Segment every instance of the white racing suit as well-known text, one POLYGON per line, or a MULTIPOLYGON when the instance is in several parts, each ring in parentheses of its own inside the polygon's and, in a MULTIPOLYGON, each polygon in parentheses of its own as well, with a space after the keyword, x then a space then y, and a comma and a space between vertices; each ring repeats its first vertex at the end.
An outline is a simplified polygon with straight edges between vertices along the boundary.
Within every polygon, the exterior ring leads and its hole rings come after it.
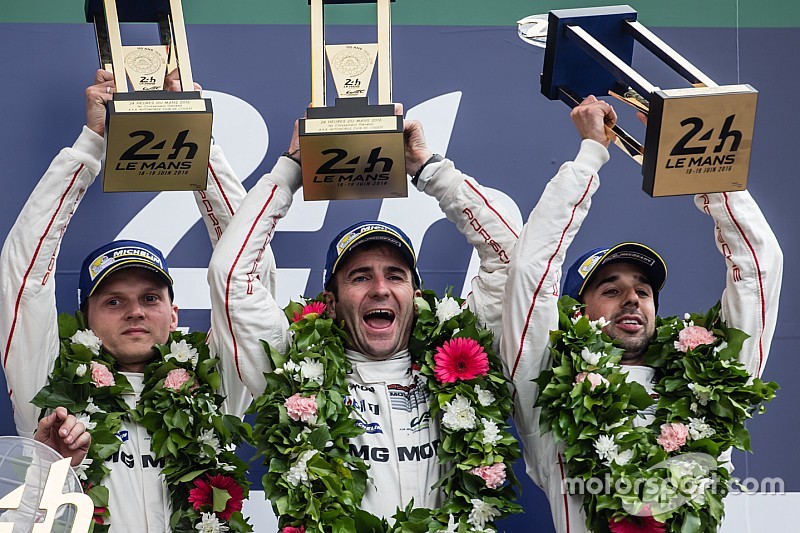
MULTIPOLYGON (((19 435, 31 438, 36 428, 40 410, 29 402, 46 383, 59 350, 54 274, 59 245, 72 215, 99 171, 103 152, 103 138, 85 127, 73 147, 62 149, 32 193, 6 239, 0 259, 0 354, 14 411, 14 419, 19 435)), ((166 487, 160 475, 162 465, 151 456, 148 432, 138 424, 124 422, 118 435, 122 443, 120 451, 107 462, 112 471, 103 482, 110 494, 111 531, 115 533, 169 532, 170 503, 166 487)), ((234 175, 218 147, 212 147, 208 190, 195 195, 214 243, 232 216, 234 208, 244 196, 244 190, 234 175)), ((226 412, 241 416, 250 399, 234 373, 226 370, 229 361, 222 357, 222 395, 227 395, 226 412)), ((142 388, 143 374, 126 374, 135 391, 124 398, 130 407, 135 406, 142 388)), ((89 245, 89 251, 102 243, 89 245)))
MULTIPOLYGON (((255 397, 265 390, 264 372, 272 371, 259 339, 269 342, 277 350, 285 354, 289 343, 288 320, 274 299, 268 283, 259 283, 257 275, 278 221, 285 216, 300 185, 300 167, 289 158, 281 157, 270 174, 265 175, 250 191, 216 247, 209 269, 209 280, 212 298, 212 325, 214 349, 231 357, 240 377, 255 397)), ((430 489, 442 474, 435 453, 440 437, 438 422, 430 419, 428 393, 423 377, 411 369, 411 361, 407 352, 401 352, 388 361, 367 361, 363 355, 349 352, 348 356, 353 365, 347 402, 363 416, 365 433, 351 441, 350 450, 369 464, 372 481, 362 502, 362 508, 378 516, 392 517, 397 507, 403 507, 413 498, 416 507, 431 507, 440 505, 440 495, 430 489)), ((518 231, 492 202, 478 184, 455 169, 449 160, 426 166, 416 187, 439 200, 442 209, 479 253, 481 266, 467 301, 482 323, 499 333, 501 302, 508 258, 516 242, 518 231)))
MULTIPOLYGON (((601 144, 585 139, 574 162, 565 163, 546 188, 524 227, 510 264, 504 302, 503 351, 515 388, 515 419, 524 447, 524 454, 528 475, 547 493, 557 533, 578 533, 587 531, 581 497, 565 495, 564 487, 566 471, 562 445, 555 443, 551 433, 541 433, 539 427, 540 409, 533 408, 538 392, 538 386, 531 381, 550 365, 549 332, 558 328, 557 304, 562 266, 567 250, 589 210, 592 196, 598 188, 598 171, 608 158, 608 152, 601 144)), ((749 334, 740 354, 740 359, 752 375, 759 377, 763 370, 776 324, 782 269, 782 253, 774 235, 756 204, 747 191, 728 193, 702 194, 695 197, 695 205, 714 220, 714 242, 727 263, 726 286, 722 296, 722 317, 728 324, 749 334)), ((651 387, 652 369, 632 366, 629 378, 651 387)))

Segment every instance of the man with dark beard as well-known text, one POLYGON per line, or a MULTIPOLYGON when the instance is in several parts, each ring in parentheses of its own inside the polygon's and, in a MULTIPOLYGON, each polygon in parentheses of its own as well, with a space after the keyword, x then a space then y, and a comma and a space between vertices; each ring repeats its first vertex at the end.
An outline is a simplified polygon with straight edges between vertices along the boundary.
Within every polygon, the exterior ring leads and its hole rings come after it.
MULTIPOLYGON (((563 290, 559 292, 561 270, 567 250, 588 213, 592 198, 599 186, 598 171, 609 158, 607 128, 616 122, 616 115, 610 105, 591 96, 572 110, 571 117, 582 139, 581 151, 573 162, 566 163, 548 185, 524 227, 510 260, 503 309, 503 330, 502 353, 515 388, 515 419, 523 446, 528 475, 547 493, 557 533, 584 533, 588 531, 581 496, 566 492, 568 466, 563 443, 556 442, 552 432, 540 429, 541 406, 534 408, 540 388, 532 381, 551 366, 550 332, 559 328, 558 297, 567 295, 584 304, 583 313, 624 349, 620 364, 628 382, 639 382, 652 397, 656 370, 644 364, 644 355, 654 337, 659 294, 667 277, 667 267, 660 255, 646 245, 628 242, 587 252, 570 267, 564 279, 563 290)), ((759 377, 764 369, 776 323, 782 274, 782 253, 773 232, 748 191, 700 194, 695 197, 696 207, 713 218, 715 243, 726 262, 726 287, 721 299, 721 318, 730 326, 750 335, 741 348, 739 360, 752 377, 759 377)), ((634 426, 647 426, 654 420, 655 406, 650 407, 632 422, 634 426)))

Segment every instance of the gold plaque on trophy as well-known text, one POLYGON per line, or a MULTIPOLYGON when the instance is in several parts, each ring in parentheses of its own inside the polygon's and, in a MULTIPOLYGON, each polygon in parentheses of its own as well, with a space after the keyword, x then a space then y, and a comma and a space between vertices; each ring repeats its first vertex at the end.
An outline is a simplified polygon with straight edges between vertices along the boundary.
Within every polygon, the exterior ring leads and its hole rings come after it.
POLYGON ((311 0, 312 103, 305 118, 300 120, 300 141, 304 198, 308 200, 328 200, 403 197, 407 196, 407 178, 405 170, 402 117, 396 115, 391 95, 391 33, 390 0, 311 0), (377 3, 378 43, 326 44, 324 37, 325 5, 342 3, 377 3), (326 84, 328 63, 338 95, 333 106, 326 106, 326 84), (377 93, 378 105, 370 105, 368 95, 376 62, 378 73, 377 93))
POLYGON ((85 0, 87 21, 94 23, 101 67, 113 73, 116 90, 108 106, 106 125, 106 151, 103 172, 103 184, 105 192, 136 191, 205 190, 211 141, 212 113, 211 101, 203 98, 194 88, 182 9, 180 0, 85 0), (151 45, 122 45, 120 23, 158 23, 160 43, 151 45), (166 74, 176 69, 180 75, 181 92, 168 92, 163 89, 166 74))
MULTIPOLYGON (((757 91, 748 85, 719 86, 636 20, 636 11, 627 5, 595 8, 554 10, 549 13, 544 67, 541 80, 543 93, 550 99, 559 99, 573 107, 590 94, 597 96, 611 95, 648 116, 644 146, 616 124, 609 137, 643 167, 643 190, 653 197, 742 190, 746 188, 755 121, 757 91), (650 83, 631 66, 635 40, 690 83, 691 88, 663 89, 650 83)), ((531 44, 538 45, 540 32, 526 26, 535 23, 541 25, 541 19, 530 17, 520 21, 520 35, 531 44)))

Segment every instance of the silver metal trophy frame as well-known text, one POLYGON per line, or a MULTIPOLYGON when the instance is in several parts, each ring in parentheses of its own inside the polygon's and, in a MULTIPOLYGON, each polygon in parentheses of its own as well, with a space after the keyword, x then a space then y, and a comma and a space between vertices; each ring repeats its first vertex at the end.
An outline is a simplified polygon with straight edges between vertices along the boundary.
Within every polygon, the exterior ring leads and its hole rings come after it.
POLYGON ((573 107, 590 94, 597 96, 611 95, 646 114, 648 119, 644 145, 616 125, 611 139, 641 165, 644 178, 643 189, 652 196, 662 196, 743 190, 746 186, 755 117, 757 91, 747 84, 720 86, 638 21, 636 11, 627 5, 595 8, 556 10, 549 12, 546 49, 541 83, 543 92, 548 98, 561 100, 573 107), (632 67, 634 42, 638 42, 688 82, 692 87, 676 89, 663 89, 651 83, 632 67))

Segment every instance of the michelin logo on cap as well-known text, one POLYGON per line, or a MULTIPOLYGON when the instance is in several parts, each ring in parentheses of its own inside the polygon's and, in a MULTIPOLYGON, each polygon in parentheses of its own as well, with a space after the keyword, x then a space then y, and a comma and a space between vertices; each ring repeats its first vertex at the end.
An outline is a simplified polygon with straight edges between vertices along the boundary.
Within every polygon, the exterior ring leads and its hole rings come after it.
MULTIPOLYGON (((341 238, 336 245, 337 255, 341 256, 347 249, 349 245, 361 235, 365 233, 369 233, 373 231, 380 231, 389 233, 396 236, 395 232, 386 226, 377 224, 367 225, 360 227, 356 230, 348 233, 341 238)), ((400 240, 399 236, 396 237, 400 240)))
POLYGON ((93 282, 103 272, 117 262, 117 260, 126 259, 132 257, 139 257, 150 263, 154 264, 163 270, 163 265, 161 259, 154 254, 144 249, 128 247, 112 250, 97 257, 89 266, 89 272, 90 278, 93 282))
POLYGON ((625 259, 628 259, 638 261, 652 267, 655 263, 655 259, 651 257, 638 252, 632 251, 627 251, 623 250, 614 253, 607 257, 606 261, 625 259))

